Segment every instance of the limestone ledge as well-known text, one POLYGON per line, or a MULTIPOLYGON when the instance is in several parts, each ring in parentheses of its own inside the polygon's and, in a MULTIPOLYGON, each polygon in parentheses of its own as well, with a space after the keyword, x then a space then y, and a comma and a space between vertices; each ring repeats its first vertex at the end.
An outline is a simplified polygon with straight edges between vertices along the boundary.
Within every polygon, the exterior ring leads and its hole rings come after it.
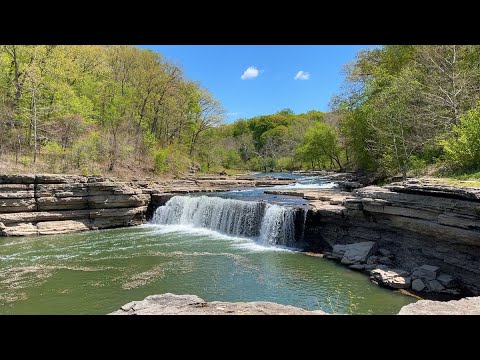
POLYGON ((221 302, 217 301, 211 302, 207 302, 199 297, 194 295, 177 295, 169 293, 147 296, 143 301, 133 301, 124 305, 118 310, 109 315, 326 315, 326 313, 320 310, 310 311, 291 306, 278 304, 271 302, 265 302, 261 301, 255 302, 221 302))
POLYGON ((163 204, 174 195, 198 192, 211 192, 243 187, 282 185, 290 184, 293 180, 272 178, 262 179, 251 177, 208 177, 189 177, 160 181, 140 180, 136 179, 126 182, 99 176, 88 176, 49 174, 0 175, 0 236, 18 236, 56 234, 88 230, 138 225, 144 223, 148 216, 152 214, 155 208, 163 204))
MULTIPOLYGON (((207 302, 199 297, 194 295, 177 295, 169 293, 163 294, 151 295, 140 301, 132 301, 120 307, 120 309, 109 314, 110 315, 329 315, 321 310, 308 311, 300 308, 269 302, 257 301, 259 302, 207 302)), ((470 297, 459 300, 445 301, 436 301, 422 300, 402 307, 397 315, 480 315, 480 297, 470 297)))
POLYGON ((301 196, 307 199, 312 199, 305 224, 304 242, 308 244, 309 250, 325 252, 329 258, 335 258, 334 250, 336 245, 345 245, 366 242, 374 242, 376 248, 383 248, 393 255, 389 258, 375 253, 365 256, 364 262, 355 263, 345 259, 337 253, 336 259, 350 265, 352 269, 369 272, 373 280, 393 288, 410 288, 420 291, 425 290, 455 293, 435 279, 415 279, 410 276, 415 269, 424 265, 433 266, 459 281, 459 287, 469 294, 480 295, 480 188, 461 188, 443 185, 414 182, 393 183, 386 186, 368 186, 348 192, 341 192, 329 190, 313 191, 305 191, 301 196), (406 272, 408 276, 395 275, 391 270, 397 270, 401 273, 406 272), (371 272, 377 264, 381 267, 372 274, 371 272))

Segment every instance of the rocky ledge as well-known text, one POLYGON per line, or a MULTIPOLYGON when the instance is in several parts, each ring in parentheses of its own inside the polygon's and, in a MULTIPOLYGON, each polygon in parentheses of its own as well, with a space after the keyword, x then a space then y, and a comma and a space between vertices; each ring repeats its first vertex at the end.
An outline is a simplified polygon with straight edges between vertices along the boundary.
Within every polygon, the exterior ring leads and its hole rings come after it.
POLYGON ((125 304, 117 311, 111 313, 110 315, 327 315, 322 310, 309 311, 291 306, 277 304, 270 302, 207 302, 199 297, 194 295, 178 295, 168 293, 164 294, 147 296, 143 301, 135 301, 125 304))
POLYGON ((133 183, 117 182, 107 178, 91 176, 59 175, 40 174, 38 175, 0 175, 0 236, 47 235, 79 231, 136 225, 144 222, 148 204, 150 200, 150 190, 133 183))
MULTIPOLYGON (((177 295, 169 293, 147 296, 143 301, 133 301, 124 305, 118 310, 111 313, 108 315, 326 315, 328 314, 320 310, 310 311, 291 306, 283 305, 271 302, 207 302, 199 297, 194 295, 177 295)), ((423 300, 402 307, 398 315, 480 315, 480 297, 471 297, 456 301, 454 300, 446 302, 423 300)))
POLYGON ((139 225, 145 222, 154 209, 163 204, 174 195, 197 192, 224 191, 228 189, 249 186, 285 185, 291 183, 289 179, 242 177, 191 177, 154 182, 148 179, 142 180, 134 179, 128 182, 97 176, 89 176, 46 174, 30 175, 0 175, 0 236, 48 235, 90 230, 139 225))
POLYGON ((398 315, 480 315, 480 297, 468 297, 460 300, 455 300, 443 302, 438 301, 422 300, 402 307, 398 315))
POLYGON ((419 180, 401 183, 393 183, 383 187, 369 186, 349 192, 327 191, 309 191, 303 194, 304 199, 312 199, 311 204, 313 208, 308 211, 305 223, 304 240, 309 251, 319 251, 325 253, 326 257, 340 261, 353 269, 368 272, 374 281, 389 287, 456 295, 460 292, 464 296, 480 294, 480 188, 460 188, 452 186, 435 184, 422 184, 419 180))

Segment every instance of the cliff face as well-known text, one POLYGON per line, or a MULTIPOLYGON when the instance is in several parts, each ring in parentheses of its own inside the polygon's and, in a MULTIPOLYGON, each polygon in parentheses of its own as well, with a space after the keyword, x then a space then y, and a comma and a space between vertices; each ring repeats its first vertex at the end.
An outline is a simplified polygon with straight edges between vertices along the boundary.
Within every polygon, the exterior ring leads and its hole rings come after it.
POLYGON ((90 177, 63 175, 0 175, 0 235, 7 236, 42 235, 64 233, 68 232, 136 225, 143 223, 150 198, 150 190, 131 183, 125 183, 113 182, 100 177, 90 177))
POLYGON ((349 195, 339 204, 330 204, 318 205, 306 215, 305 240, 312 249, 331 251, 335 244, 348 244, 369 241, 374 241, 378 247, 389 250, 394 256, 388 265, 402 268, 411 271, 424 263, 435 266, 461 280, 462 285, 476 294, 480 293, 480 189, 462 189, 446 186, 410 184, 406 183, 379 187, 371 186, 356 190, 349 195))

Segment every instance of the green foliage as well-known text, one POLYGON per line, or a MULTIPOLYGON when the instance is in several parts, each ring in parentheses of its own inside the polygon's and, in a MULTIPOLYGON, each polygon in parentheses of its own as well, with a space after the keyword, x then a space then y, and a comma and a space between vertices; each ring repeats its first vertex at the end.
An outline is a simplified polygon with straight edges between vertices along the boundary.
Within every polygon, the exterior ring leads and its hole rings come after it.
MULTIPOLYGON (((457 127, 463 115, 479 100, 480 68, 479 46, 438 45, 420 46, 407 45, 395 46, 392 45, 360 52, 355 63, 347 68, 345 92, 332 100, 333 109, 341 116, 340 125, 343 146, 353 167, 371 172, 375 171, 387 175, 406 174, 411 170, 416 174, 420 175, 427 164, 434 164, 440 162, 445 152, 449 163, 457 167, 471 168, 476 160, 473 149, 475 136, 467 137, 458 133, 462 131, 457 127)), ((473 131, 474 124, 462 125, 473 131)))
POLYGON ((156 171, 162 167, 156 158, 155 149, 174 149, 180 164, 172 165, 176 160, 169 158, 167 168, 178 170, 188 168, 191 161, 201 156, 201 145, 205 139, 207 130, 219 125, 223 119, 223 111, 218 101, 205 89, 183 77, 181 69, 165 60, 160 54, 132 46, 20 45, 2 45, 0 51, 0 153, 11 153, 17 159, 34 153, 54 171, 94 172, 118 171, 131 174, 134 169, 141 172, 156 171))
POLYGON ((94 131, 83 137, 72 146, 71 155, 71 163, 83 174, 87 174, 100 173, 96 165, 99 160, 99 151, 101 136, 99 132, 94 131))
POLYGON ((480 106, 479 106, 464 114, 460 119, 460 123, 453 128, 453 136, 450 138, 441 142, 444 147, 446 159, 456 169, 467 172, 471 172, 480 170, 480 106))
POLYGON ((423 172, 426 167, 427 163, 426 160, 419 158, 415 156, 411 156, 413 157, 410 157, 408 166, 412 172, 414 176, 420 176, 423 172))
POLYGON ((169 149, 160 149, 154 152, 154 166, 155 172, 160 173, 168 171, 169 165, 168 161, 170 153, 169 155, 169 149))
POLYGON ((309 128, 305 134, 305 138, 297 152, 304 162, 311 162, 314 168, 316 163, 321 167, 325 167, 325 164, 330 163, 329 168, 337 167, 342 170, 340 155, 341 150, 338 141, 335 129, 325 123, 319 122, 309 128))
POLYGON ((184 174, 189 170, 191 163, 190 158, 186 155, 186 151, 185 147, 181 146, 171 146, 165 149, 161 149, 154 151, 154 169, 157 174, 165 174, 178 176, 184 174))
POLYGON ((205 138, 209 138, 210 142, 204 140, 199 149, 199 154, 205 169, 210 169, 215 165, 221 164, 225 169, 248 169, 258 171, 287 170, 302 169, 302 159, 296 156, 297 148, 304 138, 305 132, 312 126, 318 123, 323 123, 326 118, 323 112, 313 110, 303 114, 294 114, 290 109, 284 109, 274 114, 255 117, 250 119, 241 119, 232 124, 214 128, 205 133, 205 138))
POLYGON ((50 170, 55 172, 60 170, 60 165, 65 154, 64 150, 61 145, 55 142, 48 142, 43 148, 43 154, 49 166, 50 170))
POLYGON ((229 149, 224 156, 224 160, 222 164, 226 169, 234 169, 239 167, 241 163, 241 158, 239 152, 234 149, 229 149))

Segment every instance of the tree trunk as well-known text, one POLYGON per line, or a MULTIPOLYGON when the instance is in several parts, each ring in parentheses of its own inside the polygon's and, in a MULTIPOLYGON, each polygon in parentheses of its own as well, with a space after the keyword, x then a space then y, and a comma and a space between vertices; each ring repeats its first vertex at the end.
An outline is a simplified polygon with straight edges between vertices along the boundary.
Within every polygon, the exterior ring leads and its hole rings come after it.
POLYGON ((33 86, 32 89, 32 100, 33 114, 33 118, 34 138, 34 157, 33 162, 36 163, 37 157, 37 113, 35 91, 35 86, 33 86))

